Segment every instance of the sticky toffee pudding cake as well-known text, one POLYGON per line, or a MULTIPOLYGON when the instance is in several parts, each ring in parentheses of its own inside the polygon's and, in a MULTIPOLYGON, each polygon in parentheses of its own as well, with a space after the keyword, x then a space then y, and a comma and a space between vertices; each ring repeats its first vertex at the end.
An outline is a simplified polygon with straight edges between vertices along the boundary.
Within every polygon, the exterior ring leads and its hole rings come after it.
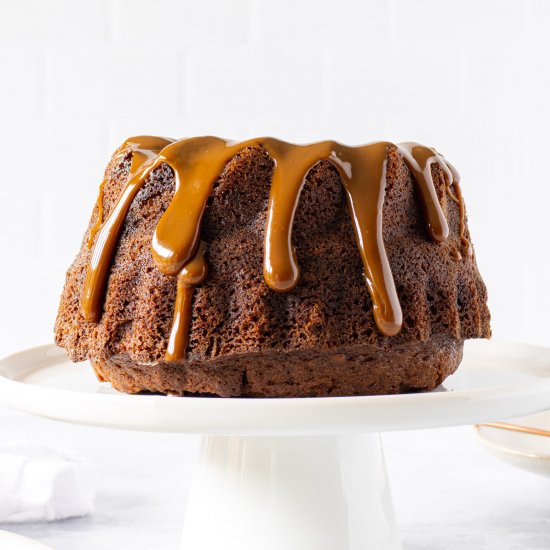
POLYGON ((175 140, 148 136, 129 138, 114 154, 107 168, 82 246, 67 274, 55 328, 56 344, 66 349, 72 361, 90 360, 98 378, 129 394, 145 391, 179 395, 278 397, 368 395, 432 390, 456 369, 461 361, 464 339, 490 337, 486 289, 476 266, 457 170, 434 149, 415 143, 378 142, 352 148, 332 141, 299 146, 271 138, 260 138, 238 143, 212 137, 175 140))

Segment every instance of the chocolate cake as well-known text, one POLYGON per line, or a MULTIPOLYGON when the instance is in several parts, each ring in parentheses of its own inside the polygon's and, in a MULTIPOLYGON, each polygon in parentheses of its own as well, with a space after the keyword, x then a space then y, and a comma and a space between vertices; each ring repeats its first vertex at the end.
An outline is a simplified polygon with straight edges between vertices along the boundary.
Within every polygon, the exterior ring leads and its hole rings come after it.
POLYGON ((79 253, 68 272, 55 327, 56 344, 66 349, 72 361, 90 360, 99 379, 126 393, 157 392, 165 394, 264 397, 332 396, 386 394, 434 389, 460 365, 464 339, 490 337, 486 289, 478 271, 469 233, 458 174, 449 162, 432 148, 413 143, 378 142, 354 148, 328 141, 300 147, 267 137, 236 143, 210 137, 175 140, 143 136, 129 139, 115 152, 106 170, 97 201, 79 253))

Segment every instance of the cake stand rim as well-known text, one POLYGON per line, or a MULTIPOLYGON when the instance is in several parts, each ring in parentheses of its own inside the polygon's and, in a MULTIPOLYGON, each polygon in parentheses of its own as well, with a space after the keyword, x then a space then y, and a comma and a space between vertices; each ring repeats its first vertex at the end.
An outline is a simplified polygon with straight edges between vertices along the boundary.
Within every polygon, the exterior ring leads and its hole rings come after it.
MULTIPOLYGON (((263 398, 170 397, 154 395, 129 395, 117 393, 98 393, 38 385, 16 379, 6 372, 6 366, 39 353, 43 359, 48 356, 49 365, 35 366, 34 370, 49 368, 57 362, 67 362, 66 354, 52 343, 20 351, 0 360, 0 402, 19 410, 39 416, 70 423, 129 430, 216 435, 240 435, 245 436, 324 435, 433 428, 494 421, 538 412, 550 407, 550 348, 518 342, 493 341, 480 345, 476 343, 468 345, 491 350, 510 346, 544 355, 545 377, 533 375, 533 380, 516 385, 510 383, 481 388, 398 395, 306 398, 263 398), (215 415, 221 412, 225 415, 222 419, 215 415), (271 418, 278 413, 281 418, 271 418)), ((12 364, 9 369, 18 371, 12 364)))

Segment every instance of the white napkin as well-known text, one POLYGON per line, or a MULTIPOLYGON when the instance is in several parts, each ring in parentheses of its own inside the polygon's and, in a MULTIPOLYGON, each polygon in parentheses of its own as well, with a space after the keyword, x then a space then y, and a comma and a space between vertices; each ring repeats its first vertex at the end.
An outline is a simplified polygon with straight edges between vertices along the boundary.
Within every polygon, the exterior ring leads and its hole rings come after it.
POLYGON ((96 473, 95 469, 89 461, 70 451, 60 450, 38 444, 27 442, 0 443, 0 522, 16 522, 49 521, 86 515, 92 511, 94 497, 96 473))

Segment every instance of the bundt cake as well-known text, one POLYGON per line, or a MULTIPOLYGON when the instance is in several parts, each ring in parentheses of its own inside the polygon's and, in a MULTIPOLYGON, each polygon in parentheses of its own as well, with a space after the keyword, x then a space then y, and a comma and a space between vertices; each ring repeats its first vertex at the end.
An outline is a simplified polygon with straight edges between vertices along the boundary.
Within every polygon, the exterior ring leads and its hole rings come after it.
POLYGON ((114 154, 106 170, 97 201, 79 253, 68 272, 55 327, 56 344, 66 349, 73 362, 89 359, 99 379, 126 393, 151 392, 179 395, 271 397, 367 395, 432 390, 460 365, 464 339, 490 337, 486 289, 477 269, 457 172, 435 149, 413 143, 378 142, 352 148, 330 141, 300 146, 267 137, 236 143, 213 137, 174 140, 148 136, 129 138, 114 154))

